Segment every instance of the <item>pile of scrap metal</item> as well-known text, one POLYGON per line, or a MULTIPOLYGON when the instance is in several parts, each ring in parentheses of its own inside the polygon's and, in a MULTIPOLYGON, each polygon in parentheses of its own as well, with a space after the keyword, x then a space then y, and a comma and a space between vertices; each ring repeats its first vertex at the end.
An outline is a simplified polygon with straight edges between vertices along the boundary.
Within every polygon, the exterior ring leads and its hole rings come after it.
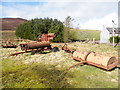
POLYGON ((2 45, 0 45, 4 48, 16 48, 17 46, 15 42, 9 41, 2 41, 2 45))
POLYGON ((68 68, 68 70, 73 67, 80 64, 86 64, 94 66, 105 70, 110 70, 118 66, 118 59, 117 61, 116 57, 112 56, 108 56, 100 54, 98 54, 92 51, 90 52, 83 51, 85 52, 81 51, 68 49, 66 43, 62 49, 63 50, 67 52, 72 54, 72 58, 76 60, 80 61, 80 63, 74 65, 68 68))

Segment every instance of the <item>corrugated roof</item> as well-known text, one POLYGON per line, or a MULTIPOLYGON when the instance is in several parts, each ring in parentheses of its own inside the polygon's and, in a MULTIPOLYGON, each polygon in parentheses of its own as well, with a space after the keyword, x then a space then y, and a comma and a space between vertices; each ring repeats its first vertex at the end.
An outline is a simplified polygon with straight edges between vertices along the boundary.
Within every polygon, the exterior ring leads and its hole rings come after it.
MULTIPOLYGON (((113 28, 109 27, 105 28, 108 30, 111 35, 113 31, 113 28)), ((116 34, 120 34, 120 28, 114 28, 116 34)))

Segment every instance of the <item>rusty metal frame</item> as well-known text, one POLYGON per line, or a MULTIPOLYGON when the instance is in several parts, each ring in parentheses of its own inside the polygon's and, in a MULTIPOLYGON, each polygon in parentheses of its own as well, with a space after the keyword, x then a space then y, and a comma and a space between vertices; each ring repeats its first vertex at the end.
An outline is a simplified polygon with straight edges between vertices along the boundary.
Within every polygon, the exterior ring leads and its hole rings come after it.
POLYGON ((25 51, 21 52, 19 52, 9 55, 12 56, 16 56, 16 55, 25 53, 32 52, 40 52, 44 50, 51 50, 53 48, 49 48, 45 47, 44 48, 34 49, 29 49, 25 51))
POLYGON ((67 48, 67 44, 66 42, 62 48, 62 50, 63 50, 68 53, 72 53, 72 55, 75 50, 76 49, 69 49, 67 48))
POLYGON ((22 52, 15 53, 13 54, 8 55, 10 56, 18 56, 16 55, 21 54, 30 52, 32 51, 24 51, 22 52))
POLYGON ((2 41, 2 45, 0 45, 4 48, 16 48, 17 46, 14 42, 10 41, 2 41))
POLYGON ((116 67, 117 67, 118 63, 118 61, 114 62, 114 63, 107 66, 108 67, 98 64, 92 62, 83 60, 79 58, 77 58, 73 56, 72 57, 73 59, 83 62, 85 61, 86 63, 86 64, 90 65, 95 66, 108 71, 116 67))
POLYGON ((0 45, 4 48, 17 48, 17 45, 0 45))
MULTIPOLYGON (((71 57, 76 60, 80 61, 82 63, 86 64, 100 68, 108 71, 118 66, 118 61, 115 62, 107 66, 102 66, 104 65, 97 64, 93 62, 88 61, 86 60, 88 55, 92 52, 95 52, 93 51, 90 52, 89 51, 87 55, 86 56, 84 61, 83 59, 72 56, 71 57)), ((76 50, 68 49, 66 42, 62 48, 62 50, 64 50, 66 52, 73 54, 73 52, 76 50)), ((74 66, 78 65, 77 63, 76 65, 72 65, 74 66)), ((71 67, 72 67, 72 66, 71 65, 71 67)))
POLYGON ((42 33, 38 39, 40 42, 45 41, 50 41, 50 39, 54 39, 54 38, 56 35, 56 33, 44 33, 43 35, 42 33), (51 34, 52 34, 52 35, 51 36, 51 34))

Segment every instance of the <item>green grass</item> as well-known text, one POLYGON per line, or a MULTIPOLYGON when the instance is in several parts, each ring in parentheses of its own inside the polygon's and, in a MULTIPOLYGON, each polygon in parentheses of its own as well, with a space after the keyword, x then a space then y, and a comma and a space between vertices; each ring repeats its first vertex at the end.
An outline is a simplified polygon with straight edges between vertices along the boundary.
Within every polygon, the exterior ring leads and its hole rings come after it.
POLYGON ((74 31, 75 35, 74 36, 75 39, 80 40, 88 40, 86 39, 93 40, 91 39, 95 38, 95 40, 100 40, 100 31, 98 30, 83 30, 79 29, 81 30, 75 29, 71 30, 74 31))
POLYGON ((8 59, 7 59, 3 61, 3 75, 2 80, 3 88, 117 88, 117 82, 111 82, 111 79, 116 79, 117 77, 117 75, 116 70, 109 72, 111 73, 110 75, 103 71, 103 70, 90 66, 85 65, 83 66, 78 66, 72 69, 66 73, 65 69, 67 68, 59 69, 58 69, 53 65, 46 65, 42 63, 27 64, 27 65, 20 62, 21 61, 16 61, 8 59), (9 64, 9 65, 6 64, 10 63, 9 64))
MULTIPOLYGON (((68 43, 67 46, 68 48, 75 49, 79 51, 89 51, 87 52, 92 51, 93 51, 100 54, 108 55, 118 57, 118 50, 120 50, 118 46, 114 48, 112 45, 106 44, 94 44, 86 43, 78 42, 74 42, 72 43, 68 43)), ((58 46, 56 47, 63 48, 61 47, 65 44, 63 43, 59 44, 57 43, 53 43, 52 45, 53 47, 58 46)))
POLYGON ((100 31, 98 30, 79 30, 79 33, 78 38, 80 38, 84 37, 85 39, 88 38, 91 40, 94 38, 97 40, 100 40, 100 31))
MULTIPOLYGON (((95 38, 95 40, 100 40, 100 31, 98 30, 81 30, 73 29, 75 30, 71 30, 74 31, 74 34, 72 37, 75 39, 80 40, 87 40, 89 37, 89 40, 93 40, 91 39, 95 38)), ((15 31, 0 31, 1 34, 2 32, 2 39, 5 40, 10 40, 17 39, 16 34, 15 36, 15 31)), ((73 33, 73 32, 72 32, 72 33, 73 33)))
POLYGON ((116 70, 114 71, 109 72, 111 73, 110 75, 106 73, 108 72, 106 71, 104 72, 98 68, 89 66, 90 65, 86 65, 78 68, 80 68, 80 69, 79 71, 75 70, 75 68, 71 71, 73 71, 74 74, 75 72, 75 77, 71 79, 77 82, 76 83, 74 87, 79 88, 79 87, 84 88, 117 88, 118 86, 116 81, 116 84, 112 84, 114 83, 110 81, 113 79, 115 79, 117 82, 117 75, 116 70), (115 75, 112 75, 113 74, 115 75))
POLYGON ((2 35, 2 39, 5 40, 10 40, 17 39, 16 34, 15 36, 15 31, 0 31, 0 32, 2 35))
MULTIPOLYGON (((16 56, 10 57, 9 55, 16 52, 20 52, 21 51, 20 48, 12 49, 4 49, 2 48, 0 49, 2 58, 3 58, 1 64, 2 62, 2 87, 5 88, 63 88, 61 87, 68 88, 117 88, 118 86, 118 68, 115 69, 111 71, 105 71, 101 69, 94 67, 95 66, 85 65, 81 66, 79 65, 71 69, 66 73, 66 69, 71 65, 79 63, 79 62, 72 59, 68 53, 64 53, 66 52, 60 50, 59 52, 53 53, 53 52, 45 54, 41 54, 37 53, 38 54, 31 55, 31 53, 27 53, 16 56), (29 60, 29 64, 24 62, 28 62, 29 60), (34 61, 37 60, 38 60, 38 62, 34 61)), ((68 44, 68 48, 73 48, 82 51, 94 51, 101 54, 114 56, 118 57, 118 47, 114 48, 112 46, 105 44, 94 44, 96 45, 85 43, 76 42, 74 43, 70 43, 68 44)), ((61 47, 63 46, 63 43, 51 43, 52 47, 56 46, 61 47)), ((10 32, 10 33, 14 34, 16 32, 10 32)), ((2 33, 6 33, 6 31, 5 32, 2 33)), ((9 32, 9 31, 7 32, 8 34, 9 32)), ((7 39, 7 37, 4 38, 7 39)), ((97 38, 97 33, 96 36, 97 38)))
MULTIPOLYGON (((55 53, 53 52, 45 54, 41 54, 37 53, 33 55, 32 55, 29 53, 22 54, 17 56, 9 57, 9 54, 20 51, 18 47, 17 49, 1 49, 3 58, 2 63, 2 87, 5 88, 63 88, 61 87, 68 88, 117 88, 118 86, 118 68, 115 69, 111 71, 105 71, 101 69, 97 68, 93 66, 87 65, 79 65, 67 71, 65 70, 70 66, 79 63, 79 62, 72 59, 69 54, 64 52, 65 51, 60 51, 55 53), (37 62, 34 60, 38 60, 38 62, 37 62), (27 63, 24 62, 29 62, 27 63)), ((109 45, 103 44, 96 45, 79 43, 80 42, 75 42, 77 43, 70 43, 69 42, 68 47, 74 47, 82 51, 86 51, 92 49, 96 52, 102 53, 110 55, 115 55, 117 58, 117 47, 115 48, 109 45)), ((60 45, 59 43, 53 43, 52 46, 55 46, 60 45)))
POLYGON ((71 87, 68 83, 66 78, 71 77, 72 77, 72 75, 68 73, 66 74, 64 74, 65 70, 59 70, 52 65, 53 66, 49 65, 45 65, 41 63, 32 64, 28 64, 26 65, 22 63, 19 61, 15 61, 8 59, 7 59, 2 62, 3 66, 3 76, 2 78, 3 82, 2 82, 3 84, 3 88, 59 88, 64 87, 68 86, 66 87, 71 87), (9 62, 9 64, 6 68, 6 66, 9 62))

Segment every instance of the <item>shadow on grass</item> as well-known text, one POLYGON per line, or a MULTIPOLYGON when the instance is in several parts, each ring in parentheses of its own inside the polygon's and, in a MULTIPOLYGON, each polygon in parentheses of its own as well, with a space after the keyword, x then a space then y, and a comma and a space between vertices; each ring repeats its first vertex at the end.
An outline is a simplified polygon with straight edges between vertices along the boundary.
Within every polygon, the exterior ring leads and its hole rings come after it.
POLYGON ((65 88, 74 87, 70 83, 69 85, 69 81, 68 79, 73 77, 72 73, 68 72, 67 73, 65 68, 61 69, 60 70, 55 67, 55 65, 46 65, 42 63, 26 64, 22 64, 21 62, 21 64, 17 61, 15 61, 14 64, 12 60, 6 60, 6 61, 4 60, 5 63, 2 64, 4 64, 3 67, 2 84, 3 82, 2 87, 5 88, 65 88), (7 63, 9 63, 11 64, 6 67, 6 65, 7 63))
POLYGON ((68 83, 68 78, 72 78, 74 76, 72 75, 68 72, 67 73, 66 69, 62 70, 58 70, 55 66, 50 66, 46 65, 48 66, 42 65, 37 66, 39 65, 36 66, 31 69, 34 70, 35 70, 37 74, 38 75, 39 75, 41 79, 42 79, 44 80, 40 82, 46 85, 51 88, 63 88, 74 87, 68 83))
POLYGON ((49 51, 45 51, 37 52, 31 52, 31 55, 38 54, 47 54, 52 52, 52 50, 47 50, 49 51))

